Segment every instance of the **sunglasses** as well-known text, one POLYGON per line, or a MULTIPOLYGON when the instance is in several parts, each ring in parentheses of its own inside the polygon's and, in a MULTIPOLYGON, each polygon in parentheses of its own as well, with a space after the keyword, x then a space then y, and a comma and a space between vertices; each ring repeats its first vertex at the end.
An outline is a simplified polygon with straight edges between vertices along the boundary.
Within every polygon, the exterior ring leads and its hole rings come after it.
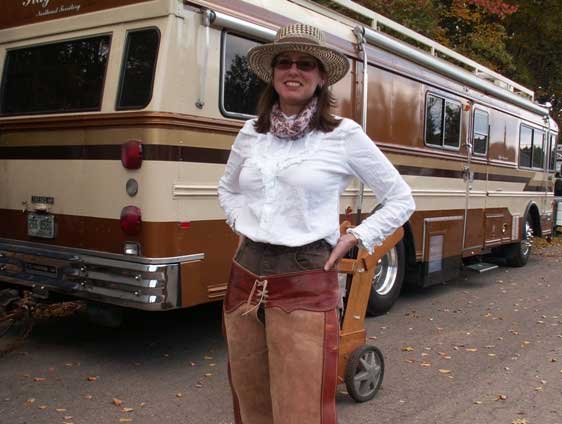
POLYGON ((315 59, 309 59, 291 60, 287 58, 281 58, 274 61, 273 67, 278 70, 289 70, 293 64, 296 64, 297 68, 301 71, 309 72, 317 68, 318 65, 315 59))

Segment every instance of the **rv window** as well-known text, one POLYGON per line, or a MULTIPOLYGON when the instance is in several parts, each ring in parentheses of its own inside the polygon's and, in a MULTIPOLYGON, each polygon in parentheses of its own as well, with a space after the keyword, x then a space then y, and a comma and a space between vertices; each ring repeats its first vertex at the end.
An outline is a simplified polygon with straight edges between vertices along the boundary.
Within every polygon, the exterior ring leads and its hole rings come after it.
POLYGON ((449 147, 460 148, 460 128, 461 112, 461 108, 460 104, 446 101, 445 125, 444 140, 444 145, 449 147))
POLYGON ((426 107, 426 119, 425 138, 426 144, 457 149, 460 147, 460 132, 461 110, 461 105, 457 103, 432 95, 428 95, 426 107))
POLYGON ((533 137, 532 134, 533 130, 530 128, 522 125, 520 129, 519 157, 519 165, 523 167, 531 167, 532 147, 532 141, 533 137))
POLYGON ((475 154, 485 155, 487 151, 488 138, 489 126, 489 120, 488 113, 480 110, 475 110, 474 115, 473 145, 475 154))
POLYGON ((0 114, 7 115, 41 113, 62 113, 66 112, 100 110, 103 88, 110 48, 110 36, 101 36, 9 50, 6 55, 5 68, 0 99, 0 114))
POLYGON ((556 153, 557 155, 556 136, 553 134, 550 135, 549 150, 549 161, 548 168, 551 172, 556 170, 556 153))
POLYGON ((532 164, 533 168, 544 168, 545 146, 544 147, 545 140, 545 136, 544 132, 535 130, 533 132, 533 143, 532 164))
POLYGON ((117 109, 140 109, 146 107, 150 101, 152 96, 153 85, 159 42, 159 31, 156 29, 145 29, 131 32, 128 33, 123 64, 121 71, 121 79, 117 104, 117 109))
POLYGON ((227 32, 224 33, 222 49, 223 49, 222 72, 221 78, 222 84, 221 112, 227 116, 245 118, 255 115, 258 98, 265 84, 254 75, 248 68, 246 59, 246 55, 249 49, 260 44, 260 43, 227 32))
POLYGON ((442 131, 443 109, 443 99, 438 98, 430 95, 428 97, 426 115, 426 143, 440 146, 442 143, 442 131))

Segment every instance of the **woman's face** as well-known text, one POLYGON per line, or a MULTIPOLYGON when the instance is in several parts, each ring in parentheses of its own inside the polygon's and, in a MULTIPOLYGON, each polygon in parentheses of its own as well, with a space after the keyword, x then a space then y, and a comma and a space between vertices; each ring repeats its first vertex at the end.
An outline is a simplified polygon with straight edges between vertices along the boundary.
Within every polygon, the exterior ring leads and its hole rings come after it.
POLYGON ((307 54, 296 52, 287 52, 279 55, 274 59, 273 74, 273 86, 278 95, 281 109, 284 113, 292 115, 299 112, 307 104, 314 94, 317 86, 325 84, 324 77, 315 58, 307 54))

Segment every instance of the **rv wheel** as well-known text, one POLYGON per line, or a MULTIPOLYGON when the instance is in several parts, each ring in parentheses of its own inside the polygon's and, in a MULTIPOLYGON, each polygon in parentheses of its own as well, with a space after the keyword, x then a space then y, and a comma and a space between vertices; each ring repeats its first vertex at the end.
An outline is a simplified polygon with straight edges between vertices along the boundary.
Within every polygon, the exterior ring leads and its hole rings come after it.
POLYGON ((388 311, 393 305, 397 299, 400 293, 404 278, 405 266, 405 249, 402 239, 398 244, 389 251, 378 263, 372 282, 372 287, 367 308, 367 313, 372 316, 382 314, 388 311))
POLYGON ((514 267, 521 267, 526 265, 531 254, 533 238, 533 226, 530 214, 527 214, 525 221, 525 226, 522 241, 504 247, 504 256, 508 265, 514 267))

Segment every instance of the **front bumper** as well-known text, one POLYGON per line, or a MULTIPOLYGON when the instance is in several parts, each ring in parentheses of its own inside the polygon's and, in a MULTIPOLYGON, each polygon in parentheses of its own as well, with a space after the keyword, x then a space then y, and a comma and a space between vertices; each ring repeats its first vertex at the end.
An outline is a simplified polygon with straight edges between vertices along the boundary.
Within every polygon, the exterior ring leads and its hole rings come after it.
POLYGON ((50 291, 97 302, 151 311, 175 309, 181 307, 180 278, 180 267, 182 263, 203 260, 204 254, 198 254, 166 258, 149 258, 62 247, 0 238, 0 282, 26 287, 38 295, 47 297, 50 291))

